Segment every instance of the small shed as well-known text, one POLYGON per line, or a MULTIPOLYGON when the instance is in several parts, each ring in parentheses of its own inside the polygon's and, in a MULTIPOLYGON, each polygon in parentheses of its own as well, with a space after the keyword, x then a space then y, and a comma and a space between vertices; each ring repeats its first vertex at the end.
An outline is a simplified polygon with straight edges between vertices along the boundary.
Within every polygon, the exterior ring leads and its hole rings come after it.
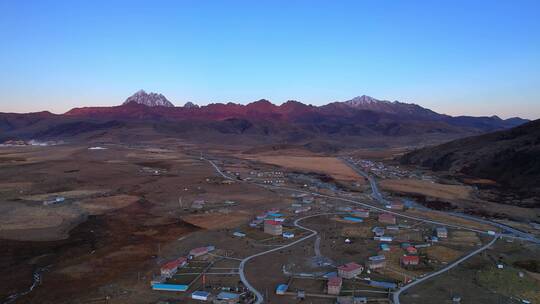
POLYGON ((191 298, 195 300, 204 301, 208 301, 209 297, 210 297, 210 293, 205 291, 196 291, 191 294, 191 298))
POLYGON ((286 284, 281 284, 277 286, 276 290, 276 294, 279 295, 284 295, 288 288, 288 285, 286 284))

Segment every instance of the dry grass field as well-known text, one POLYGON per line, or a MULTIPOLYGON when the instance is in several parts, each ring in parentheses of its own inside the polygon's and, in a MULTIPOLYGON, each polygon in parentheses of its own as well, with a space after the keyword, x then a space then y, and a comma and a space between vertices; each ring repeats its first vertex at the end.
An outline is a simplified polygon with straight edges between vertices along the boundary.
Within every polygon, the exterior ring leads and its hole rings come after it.
POLYGON ((32 207, 17 203, 7 202, 3 202, 0 208, 0 239, 18 240, 27 241, 42 241, 66 239, 69 235, 69 230, 84 219, 84 214, 79 209, 68 206, 59 206, 52 208, 42 206, 32 207))
MULTIPOLYGON (((409 209, 405 213, 410 215, 424 218, 428 218, 432 220, 439 221, 444 223, 460 225, 465 227, 478 229, 486 231, 489 230, 496 230, 495 228, 489 225, 484 224, 457 217, 441 213, 442 212, 421 210, 409 209)), ((453 232, 452 230, 450 236, 453 232)))
POLYGON ((467 200, 471 198, 472 188, 467 186, 451 185, 440 184, 422 180, 410 179, 387 179, 380 182, 381 189, 386 191, 395 192, 418 194, 451 201, 454 200, 467 200))
POLYGON ((26 196, 22 197, 23 200, 34 201, 41 202, 52 196, 60 196, 64 197, 68 199, 76 199, 94 195, 99 194, 103 194, 109 191, 107 190, 73 190, 69 191, 57 192, 41 194, 26 196))
POLYGON ((476 233, 471 231, 452 231, 449 236, 448 241, 448 243, 456 244, 461 245, 473 245, 481 243, 480 239, 476 233))
POLYGON ((189 215, 182 217, 182 220, 193 225, 206 229, 210 230, 214 229, 233 228, 245 223, 245 222, 249 221, 250 213, 243 211, 235 211, 226 214, 220 213, 197 214, 193 215, 189 215))
POLYGON ((257 155, 251 156, 250 154, 249 158, 265 163, 279 166, 290 169, 312 172, 325 173, 337 180, 362 182, 363 178, 338 159, 334 157, 316 156, 301 156, 279 155, 257 155))
POLYGON ((426 252, 429 258, 432 259, 436 260, 443 263, 448 263, 458 259, 462 254, 461 252, 444 246, 438 245, 434 246, 433 246, 426 248, 426 252))
POLYGON ((114 195, 116 196, 103 197, 88 199, 83 200, 75 203, 85 211, 92 215, 96 215, 103 214, 106 212, 123 208, 128 206, 138 201, 140 197, 129 195, 114 195))

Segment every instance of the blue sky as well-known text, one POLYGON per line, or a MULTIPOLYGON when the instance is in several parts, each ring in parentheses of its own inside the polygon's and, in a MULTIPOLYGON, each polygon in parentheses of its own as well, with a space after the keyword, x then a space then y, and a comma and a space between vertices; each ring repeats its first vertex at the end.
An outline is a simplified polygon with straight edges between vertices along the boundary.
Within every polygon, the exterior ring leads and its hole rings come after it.
POLYGON ((200 104, 231 101, 245 103, 265 97, 278 104, 291 99, 313 104, 323 104, 364 94, 383 99, 413 102, 442 113, 451 114, 517 116, 540 119, 540 1, 259 1, 26 1, 0 0, 0 112, 21 112, 45 110, 61 113, 73 107, 97 105, 116 105, 139 89, 162 93, 177 105, 190 101, 200 104))

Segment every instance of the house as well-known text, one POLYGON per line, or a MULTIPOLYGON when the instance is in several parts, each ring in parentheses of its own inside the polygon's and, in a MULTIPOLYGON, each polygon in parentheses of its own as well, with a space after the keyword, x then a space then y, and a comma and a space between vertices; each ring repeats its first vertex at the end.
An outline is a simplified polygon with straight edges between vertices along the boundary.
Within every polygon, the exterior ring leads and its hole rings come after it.
POLYGON ((251 221, 249 225, 249 226, 254 228, 258 226, 263 223, 264 220, 262 219, 254 219, 256 220, 251 221))
POLYGON ((378 256, 373 256, 368 258, 368 260, 366 264, 367 268, 371 270, 375 269, 384 268, 386 265, 386 259, 384 255, 376 255, 378 256))
POLYGON ((338 206, 337 209, 338 211, 343 212, 351 212, 352 210, 352 208, 348 206, 338 206))
POLYGON ((246 234, 242 232, 238 231, 237 231, 233 233, 233 236, 242 238, 246 236, 246 234))
POLYGON ((229 292, 220 292, 216 297, 216 301, 214 301, 214 303, 231 304, 235 304, 239 302, 240 298, 240 294, 233 293, 229 292))
POLYGON ((44 206, 59 204, 65 201, 65 198, 61 196, 50 196, 52 197, 48 197, 44 202, 43 200, 43 205, 46 205, 44 206))
POLYGON ((281 284, 277 286, 276 290, 276 294, 279 295, 284 295, 288 288, 288 285, 284 284, 281 284))
POLYGON ((302 203, 306 204, 310 204, 313 203, 314 199, 313 197, 303 197, 302 199, 302 203))
POLYGON ((437 227, 435 231, 435 235, 439 238, 447 238, 448 236, 448 231, 446 227, 437 227))
POLYGON ((402 202, 398 200, 395 200, 390 203, 390 209, 397 210, 402 210, 404 209, 404 205, 403 202, 402 202))
POLYGON ((197 200, 196 200, 192 202, 191 207, 193 209, 203 209, 205 204, 205 201, 201 199, 197 200))
POLYGON ((181 257, 174 260, 168 262, 163 265, 160 270, 161 271, 161 275, 168 278, 172 277, 177 271, 180 268, 186 265, 187 263, 187 258, 183 257, 181 257))
POLYGON ((364 267, 354 262, 352 262, 339 266, 338 267, 338 275, 343 278, 350 279, 351 279, 362 273, 364 267))
POLYGON ((381 223, 389 224, 394 225, 396 224, 396 219, 394 215, 387 213, 383 213, 378 216, 378 221, 381 223))
POLYGON ((366 297, 362 297, 344 296, 338 296, 336 302, 338 304, 362 304, 367 303, 367 299, 366 297))
POLYGON ((216 248, 213 246, 208 246, 204 247, 200 247, 190 250, 189 255, 192 258, 198 257, 206 254, 214 250, 216 248))
POLYGON ((365 209, 356 209, 354 210, 353 210, 352 214, 355 216, 363 218, 368 218, 369 216, 369 210, 365 209))
POLYGON ((178 284, 160 283, 156 283, 152 284, 152 290, 163 291, 182 292, 184 292, 188 290, 189 286, 184 284, 178 284))
POLYGON ((331 295, 339 295, 341 291, 342 284, 343 282, 341 277, 333 277, 329 279, 327 285, 327 293, 331 295))
POLYGON ((381 227, 374 227, 372 230, 373 233, 374 231, 375 236, 379 236, 379 237, 384 235, 385 231, 385 229, 381 227))
POLYGON ((418 252, 417 248, 416 248, 413 246, 409 246, 405 248, 405 252, 406 250, 407 254, 412 255, 416 255, 418 252))
POLYGON ((368 261, 366 264, 367 268, 371 270, 383 268, 386 266, 386 260, 378 260, 374 261, 368 261))
POLYGON ((307 207, 301 207, 296 209, 294 212, 296 214, 310 211, 311 209, 311 207, 309 206, 305 206, 307 207))
POLYGON ((391 226, 387 226, 386 229, 388 230, 395 231, 399 231, 399 226, 395 225, 389 225, 391 226))
POLYGON ((405 255, 400 258, 401 265, 404 266, 414 265, 418 265, 420 260, 419 256, 413 255, 405 255))
POLYGON ((344 220, 348 222, 355 223, 359 223, 363 222, 363 219, 361 218, 354 217, 350 216, 347 216, 343 217, 343 221, 344 220))
POLYGON ((195 300, 206 301, 209 299, 210 295, 210 293, 205 291, 196 291, 191 294, 191 298, 195 300))
POLYGON ((264 223, 264 232, 275 236, 282 235, 283 232, 282 223, 274 220, 265 220, 264 223))
POLYGON ((295 236, 294 233, 290 232, 283 232, 282 236, 287 239, 295 238, 293 237, 295 236))
POLYGON ((376 236, 375 235, 374 240, 384 242, 392 242, 393 240, 393 238, 389 236, 382 236, 378 237, 376 236))

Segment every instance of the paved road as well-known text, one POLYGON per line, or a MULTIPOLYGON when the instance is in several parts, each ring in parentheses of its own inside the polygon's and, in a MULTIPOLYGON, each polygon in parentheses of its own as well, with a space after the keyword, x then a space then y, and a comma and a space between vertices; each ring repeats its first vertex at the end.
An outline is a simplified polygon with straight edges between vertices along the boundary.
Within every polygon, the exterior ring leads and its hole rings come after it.
MULTIPOLYGON (((511 237, 535 243, 540 245, 540 240, 533 235, 516 229, 512 227, 486 219, 480 218, 466 214, 455 212, 447 212, 447 214, 489 225, 499 228, 503 231, 514 236, 504 235, 500 236, 507 237, 511 237)), ((369 180, 372 190, 372 196, 377 200, 382 203, 387 203, 379 192, 375 178, 363 171, 355 164, 348 160, 344 158, 340 158, 343 162, 356 172, 369 180)), ((433 210, 426 208, 428 210, 435 211, 437 210, 433 210)))
POLYGON ((462 263, 472 257, 492 246, 496 242, 499 237, 495 236, 489 243, 474 251, 470 253, 456 261, 450 264, 446 267, 430 274, 409 284, 402 287, 393 293, 393 297, 392 300, 394 304, 400 304, 399 296, 405 291, 423 282, 443 273, 446 272, 462 263))
POLYGON ((311 232, 310 234, 295 241, 291 243, 265 251, 252 255, 243 259, 242 260, 239 266, 239 270, 240 278, 243 283, 250 291, 256 295, 257 299, 255 304, 261 304, 264 300, 264 296, 254 287, 250 284, 245 275, 245 267, 246 263, 255 258, 260 256, 293 246, 314 236, 318 234, 317 231, 307 228, 299 224, 300 221, 310 218, 319 216, 337 214, 335 213, 321 213, 323 214, 318 214, 306 216, 295 220, 294 223, 295 226, 301 229, 311 232))
POLYGON ((362 170, 361 170, 354 164, 348 161, 347 159, 343 158, 338 158, 341 160, 348 166, 357 173, 365 178, 369 181, 372 191, 372 197, 380 203, 384 205, 385 206, 388 202, 384 199, 379 190, 375 178, 374 178, 367 173, 362 170))
MULTIPOLYGON (((330 196, 315 192, 311 192, 282 186, 264 185, 253 183, 265 188, 273 188, 308 194, 315 196, 344 201, 350 203, 356 204, 370 209, 388 213, 401 217, 432 224, 472 231, 482 234, 488 234, 487 231, 451 224, 410 216, 346 198, 330 196)), ((256 304, 261 304, 264 298, 261 293, 254 288, 247 280, 244 273, 244 267, 247 262, 253 258, 291 246, 317 235, 316 231, 310 229, 297 224, 301 220, 316 216, 326 215, 324 214, 317 214, 297 219, 294 223, 297 227, 311 232, 311 234, 292 243, 250 256, 242 260, 239 271, 242 282, 257 296, 256 304)), ((489 243, 478 249, 470 253, 444 268, 404 286, 395 292, 393 296, 393 300, 394 304, 399 304, 399 297, 401 293, 416 285, 445 272, 457 266, 463 262, 493 245, 500 235, 496 235, 489 243)), ((348 165, 358 173, 369 180, 372 190, 372 196, 381 204, 386 205, 386 201, 382 196, 378 189, 375 179, 359 169, 355 165, 344 159, 341 159, 348 165)), ((221 176, 228 179, 233 179, 223 173, 215 163, 207 159, 221 176)), ((493 222, 476 218, 471 216, 465 216, 468 218, 475 221, 488 224, 493 224, 493 222)), ((511 233, 516 230, 504 225, 500 224, 495 225, 511 233)), ((536 239, 528 234, 525 234, 522 238, 526 240, 535 241, 536 239)))

